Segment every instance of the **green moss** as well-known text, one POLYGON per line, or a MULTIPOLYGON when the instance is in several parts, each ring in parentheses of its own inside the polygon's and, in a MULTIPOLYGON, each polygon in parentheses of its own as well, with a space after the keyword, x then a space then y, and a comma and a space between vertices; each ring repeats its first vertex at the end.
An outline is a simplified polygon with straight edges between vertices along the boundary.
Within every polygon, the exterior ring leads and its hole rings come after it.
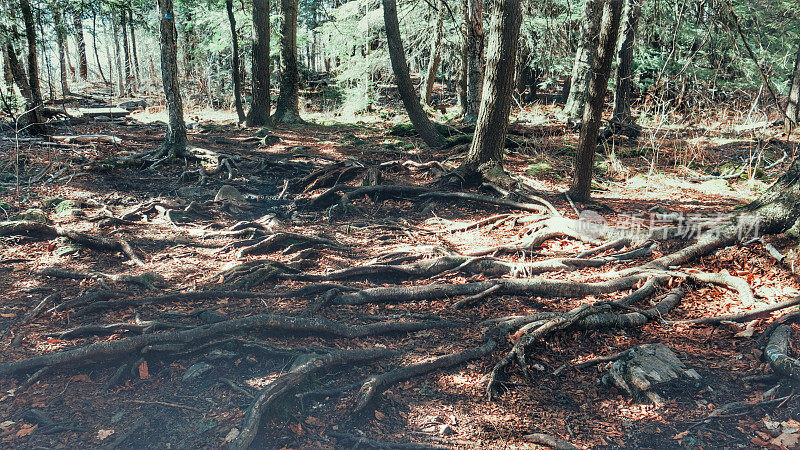
POLYGON ((74 209, 78 209, 77 203, 71 200, 63 200, 56 205, 55 210, 56 214, 63 214, 69 211, 74 209))
POLYGON ((42 203, 42 207, 46 209, 50 209, 56 206, 60 203, 64 201, 64 199, 57 197, 50 197, 45 199, 42 203))
POLYGON ((533 177, 538 177, 542 175, 550 175, 553 171, 553 167, 551 164, 544 162, 539 162, 529 165, 526 169, 526 173, 533 177))

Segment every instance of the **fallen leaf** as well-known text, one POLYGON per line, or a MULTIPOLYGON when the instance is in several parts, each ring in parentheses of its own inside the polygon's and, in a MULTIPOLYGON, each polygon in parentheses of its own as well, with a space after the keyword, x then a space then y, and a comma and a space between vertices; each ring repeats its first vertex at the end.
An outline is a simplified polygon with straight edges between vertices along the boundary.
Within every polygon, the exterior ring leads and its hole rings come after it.
POLYGON ((46 343, 52 344, 62 342, 62 340, 55 338, 48 338, 46 341, 46 343))
POLYGON ((69 379, 72 381, 81 382, 91 382, 91 379, 85 374, 81 374, 73 376, 69 379))
POLYGON ((4 430, 8 428, 16 422, 8 420, 7 420, 1 423, 0 424, 0 429, 4 430))
POLYGON ((0 317, 7 318, 12 318, 16 317, 16 314, 10 313, 0 313, 0 317))
POLYGON ((382 421, 385 417, 385 415, 379 411, 376 410, 374 413, 375 419, 382 421))
POLYGON ((229 433, 228 433, 224 439, 224 442, 228 443, 232 442, 239 436, 240 432, 237 428, 232 428, 229 433))
POLYGON ((107 430, 100 429, 98 432, 97 436, 100 441, 104 440, 116 432, 113 429, 107 430))
POLYGON ((39 425, 25 425, 16 433, 16 437, 22 437, 30 435, 38 426, 39 425))
POLYGON ((688 429, 687 431, 682 432, 675 435, 675 436, 672 438, 677 440, 685 438, 689 433, 688 429))
POLYGON ((139 365, 138 370, 140 379, 146 379, 150 377, 149 372, 148 366, 146 361, 144 361, 139 365))

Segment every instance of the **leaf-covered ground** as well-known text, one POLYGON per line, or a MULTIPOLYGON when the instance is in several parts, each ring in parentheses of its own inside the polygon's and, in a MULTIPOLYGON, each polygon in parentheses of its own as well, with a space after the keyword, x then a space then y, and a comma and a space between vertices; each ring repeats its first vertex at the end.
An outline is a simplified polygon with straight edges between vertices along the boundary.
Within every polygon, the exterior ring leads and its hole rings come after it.
MULTIPOLYGON (((309 202, 333 185, 389 184, 437 187, 438 169, 453 169, 465 152, 462 145, 438 152, 427 151, 415 137, 389 135, 390 124, 376 120, 355 124, 282 126, 258 135, 219 118, 207 122, 199 111, 190 125, 190 144, 225 156, 236 169, 201 177, 194 161, 147 167, 145 163, 121 163, 118 158, 158 146, 163 127, 143 112, 124 122, 91 122, 73 127, 73 133, 114 135, 122 141, 47 145, 35 141, 2 139, 2 220, 26 219, 129 243, 143 263, 138 265, 120 251, 100 251, 58 236, 16 235, 0 237, 0 364, 85 345, 163 331, 147 328, 148 321, 160 321, 171 331, 263 313, 325 319, 353 325, 392 321, 446 320, 454 326, 355 338, 257 328, 175 348, 153 348, 78 367, 54 367, 30 380, 36 369, 0 377, 0 436, 3 446, 69 448, 114 445, 135 448, 220 447, 234 439, 257 391, 291 368, 297 355, 311 351, 382 347, 398 351, 392 357, 334 368, 311 377, 267 409, 254 445, 260 447, 347 447, 410 442, 444 447, 535 448, 523 436, 540 432, 586 447, 676 447, 793 446, 797 398, 706 420, 716 408, 735 401, 756 402, 776 383, 745 382, 747 376, 770 373, 753 341, 770 319, 740 325, 698 326, 654 321, 634 330, 561 331, 529 351, 530 378, 512 369, 508 392, 489 401, 483 379, 511 346, 504 341, 490 355, 393 384, 364 410, 355 413, 357 386, 340 395, 300 396, 302 392, 343 387, 398 367, 482 345, 486 319, 569 309, 599 300, 622 298, 630 289, 603 296, 568 299, 490 294, 473 306, 452 310, 459 297, 349 306, 321 302, 324 292, 245 299, 229 297, 136 304, 114 302, 170 293, 224 289, 278 294, 318 283, 291 276, 295 272, 324 274, 412 253, 433 259, 439 247, 462 253, 513 241, 525 225, 526 212, 504 206, 437 198, 396 199, 364 196, 316 209, 309 202), (552 373, 562 366, 657 341, 666 345, 703 377, 697 387, 672 392, 661 407, 598 382, 604 365, 552 373), (274 247, 241 256, 241 246, 281 232, 324 238, 328 244, 308 244, 294 237, 274 247), (109 324, 145 324, 75 337, 61 334, 76 327, 109 324), (228 270, 258 259, 266 269, 248 279, 228 270), (502 214, 514 217, 452 232, 455 227, 502 214), (214 200, 222 186, 234 186, 243 198, 214 200), (321 168, 334 176, 315 185, 308 176, 321 168), (99 300, 113 303, 106 309, 83 310, 99 300), (242 221, 259 224, 255 229, 235 225, 242 221), (34 318, 28 313, 48 298, 34 318), (15 183, 17 166, 23 183, 15 183)), ((796 141, 769 137, 778 130, 734 131, 735 118, 720 115, 695 123, 671 116, 677 127, 652 122, 637 139, 616 136, 598 156, 595 205, 571 205, 564 196, 578 134, 553 119, 554 108, 538 106, 516 113, 510 129, 519 146, 509 152, 506 168, 522 177, 565 216, 576 219, 576 211, 590 209, 618 227, 644 227, 655 213, 684 218, 714 217, 752 199, 791 162, 796 141), (741 177, 698 179, 737 171, 744 166, 741 177)), ((792 273, 795 238, 768 238, 789 257, 780 265, 757 243, 726 248, 684 267, 683 271, 727 272, 747 280, 756 297, 755 306, 742 306, 738 292, 717 285, 683 282, 687 295, 664 319, 677 320, 740 312, 797 296, 798 281, 792 273)), ((355 277, 333 283, 360 289, 387 285, 459 284, 487 279, 484 275, 449 271, 430 278, 406 280, 390 275, 379 280, 355 277)), ((529 251, 499 255, 507 261, 524 262, 577 254, 594 246, 558 236, 529 251)), ((600 281, 611 271, 641 264, 636 260, 603 267, 542 274, 554 280, 600 281)), ((656 257, 684 244, 667 241, 654 250, 656 257)), ((661 292, 682 283, 674 277, 661 292)), ((213 172, 215 161, 204 162, 213 172)))

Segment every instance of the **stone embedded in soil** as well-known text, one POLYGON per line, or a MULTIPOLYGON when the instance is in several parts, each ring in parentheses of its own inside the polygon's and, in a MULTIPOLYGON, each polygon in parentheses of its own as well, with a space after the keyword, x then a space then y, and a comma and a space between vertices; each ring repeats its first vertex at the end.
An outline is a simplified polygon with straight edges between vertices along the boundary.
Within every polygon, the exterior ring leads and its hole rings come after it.
POLYGON ((197 315, 204 324, 209 324, 216 323, 228 320, 228 316, 225 314, 215 310, 204 310, 197 315))
POLYGON ((605 384, 613 384, 634 397, 646 396, 656 403, 660 403, 660 395, 667 395, 666 392, 679 393, 698 386, 699 374, 693 369, 687 369, 674 352, 663 344, 658 343, 637 346, 625 351, 621 357, 611 365, 608 371, 602 379, 605 384))
POLYGON ((232 186, 228 185, 223 185, 219 190, 216 195, 214 201, 228 201, 236 203, 247 203, 244 197, 239 190, 232 186))
POLYGON ((198 362, 187 369, 182 378, 183 382, 190 382, 198 379, 211 370, 213 366, 207 363, 203 362, 198 362))
POLYGON ((46 223, 48 220, 47 214, 43 210, 36 208, 31 208, 17 214, 11 217, 11 220, 19 220, 35 222, 46 223))

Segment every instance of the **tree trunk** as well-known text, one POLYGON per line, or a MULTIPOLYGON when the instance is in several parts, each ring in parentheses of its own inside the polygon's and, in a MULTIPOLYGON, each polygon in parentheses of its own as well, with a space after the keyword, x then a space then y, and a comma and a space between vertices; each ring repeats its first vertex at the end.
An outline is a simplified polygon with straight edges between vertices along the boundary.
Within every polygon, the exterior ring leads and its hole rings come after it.
POLYGON ((252 104, 247 116, 247 126, 263 126, 269 124, 270 102, 270 58, 269 54, 270 40, 270 0, 253 0, 253 37, 252 74, 252 104))
POLYGON ((167 130, 164 142, 161 147, 159 155, 174 158, 185 155, 186 149, 186 129, 183 115, 183 111, 178 78, 177 49, 177 34, 173 10, 173 0, 158 0, 160 20, 160 39, 161 61, 162 81, 164 89, 168 114, 167 130))
POLYGON ((484 41, 483 18, 483 0, 467 0, 466 25, 467 35, 466 39, 467 45, 467 90, 466 109, 463 120, 466 124, 476 122, 481 104, 481 98, 483 90, 484 74, 484 41))
POLYGON ((11 66, 9 59, 7 55, 7 48, 5 44, 3 44, 0 46, 3 62, 3 77, 5 85, 12 93, 15 83, 15 81, 11 66))
POLYGON ((135 28, 131 9, 128 9, 128 22, 130 29, 130 33, 132 48, 132 52, 134 67, 134 76, 135 82, 134 86, 138 87, 140 80, 140 71, 139 67, 138 56, 135 33, 135 28))
POLYGON ((115 59, 117 72, 118 86, 118 95, 121 97, 126 95, 126 80, 123 68, 123 64, 122 55, 120 50, 119 31, 117 23, 112 13, 110 18, 112 25, 113 38, 115 53, 115 59))
MULTIPOLYGON (((457 53, 458 59, 457 88, 456 86, 459 110, 462 117, 466 114, 467 106, 467 77, 468 55, 468 48, 466 27, 461 30, 461 38, 460 47, 457 53)), ((468 23, 468 0, 462 0, 461 4, 464 16, 464 24, 468 23)))
POLYGON ((82 80, 87 81, 88 79, 88 64, 85 41, 83 32, 82 19, 83 6, 81 5, 80 9, 76 9, 73 13, 73 25, 78 57, 78 68, 79 66, 78 74, 82 80))
POLYGON ((96 11, 93 10, 92 25, 92 33, 93 47, 97 65, 98 65, 98 70, 102 80, 104 84, 108 84, 108 81, 105 76, 102 67, 99 57, 99 52, 98 52, 96 36, 97 35, 96 24, 96 11))
POLYGON ((520 0, 498 0, 492 19, 489 37, 484 93, 481 103, 474 135, 466 158, 461 167, 468 182, 483 175, 494 178, 502 172, 502 162, 515 79, 514 75, 521 20, 521 9, 520 0))
POLYGON ((31 124, 29 128, 33 133, 39 133, 43 131, 42 124, 44 123, 42 113, 43 103, 39 80, 38 51, 35 24, 33 13, 29 0, 19 0, 20 8, 23 18, 28 49, 27 62, 28 82, 31 92, 31 97, 30 101, 26 106, 26 113, 22 118, 24 122, 31 124))
POLYGON ((444 4, 444 0, 439 0, 438 5, 437 21, 435 26, 433 39, 431 43, 429 64, 428 64, 426 73, 423 100, 424 103, 430 105, 432 101, 433 91, 436 75, 441 59, 441 50, 442 32, 446 9, 446 5, 444 4))
POLYGON ((597 51, 591 66, 591 77, 588 84, 587 103, 583 116, 581 129, 575 161, 575 169, 573 181, 569 194, 577 201, 588 201, 590 197, 590 190, 594 157, 605 98, 620 22, 622 0, 604 0, 602 20, 597 51))
POLYGON ((791 86, 785 112, 786 112, 786 116, 784 120, 787 134, 791 132, 793 128, 797 126, 800 112, 800 44, 799 44, 794 65, 791 86))
POLYGON ((631 117, 630 107, 632 91, 632 62, 636 31, 641 10, 640 0, 625 0, 619 32, 619 39, 617 51, 617 67, 614 99, 613 120, 620 122, 628 122, 631 117))
POLYGON ((597 53, 600 24, 603 4, 603 0, 586 0, 581 18, 581 35, 573 67, 569 94, 563 111, 568 117, 575 118, 582 117, 585 107, 589 81, 592 75, 590 70, 597 53))
POLYGON ((66 37, 66 31, 64 27, 62 13, 61 9, 55 9, 53 12, 54 23, 59 61, 60 79, 62 96, 66 98, 69 94, 68 81, 68 71, 66 59, 65 43, 66 37))
POLYGON ((6 62, 11 73, 13 81, 17 85, 27 104, 33 104, 33 99, 31 89, 25 71, 23 64, 19 60, 17 56, 16 51, 12 44, 11 40, 7 40, 3 48, 3 55, 6 62))
POLYGON ((131 60, 129 48, 127 18, 127 11, 122 7, 120 15, 120 23, 123 39, 124 59, 123 63, 124 69, 124 78, 126 87, 130 88, 131 74, 131 60))
POLYGON ((234 98, 235 107, 239 123, 244 122, 245 116, 242 104, 241 89, 241 78, 239 54, 238 37, 236 29, 236 23, 233 11, 233 0, 226 0, 226 9, 229 21, 231 31, 232 47, 232 62, 231 66, 233 82, 234 98))
POLYGON ((280 39, 281 50, 280 57, 280 89, 273 121, 280 123, 302 123, 299 113, 299 76, 297 62, 297 47, 296 43, 298 0, 281 0, 282 21, 280 39))
POLYGON ((390 57, 393 70, 400 95, 410 119, 417 133, 429 147, 436 148, 442 147, 445 143, 443 138, 434 127, 421 106, 415 89, 411 81, 401 38, 395 0, 383 0, 385 26, 390 57))

